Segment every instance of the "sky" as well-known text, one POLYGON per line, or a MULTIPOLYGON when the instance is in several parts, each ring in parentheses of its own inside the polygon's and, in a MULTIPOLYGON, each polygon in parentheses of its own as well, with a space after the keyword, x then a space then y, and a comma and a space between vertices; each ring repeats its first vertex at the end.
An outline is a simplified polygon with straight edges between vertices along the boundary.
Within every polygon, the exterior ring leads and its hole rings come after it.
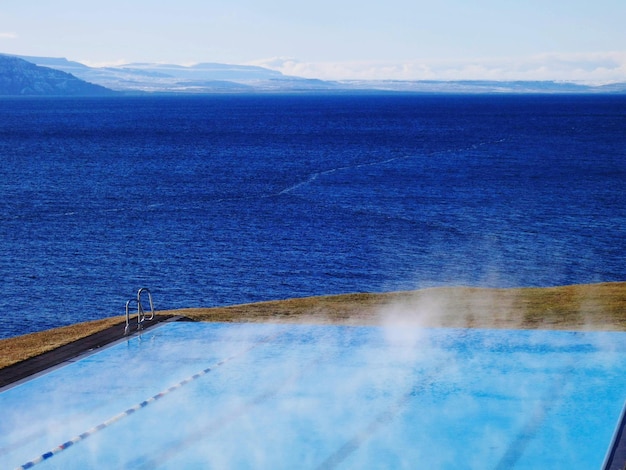
POLYGON ((291 0, 116 0, 98 1, 72 0, 0 0, 0 53, 34 56, 62 57, 92 66, 116 65, 135 62, 167 63, 185 65, 206 62, 259 65, 300 77, 327 79, 459 80, 464 79, 576 81, 590 83, 626 82, 626 0, 421 0, 322 0, 298 2, 291 0))

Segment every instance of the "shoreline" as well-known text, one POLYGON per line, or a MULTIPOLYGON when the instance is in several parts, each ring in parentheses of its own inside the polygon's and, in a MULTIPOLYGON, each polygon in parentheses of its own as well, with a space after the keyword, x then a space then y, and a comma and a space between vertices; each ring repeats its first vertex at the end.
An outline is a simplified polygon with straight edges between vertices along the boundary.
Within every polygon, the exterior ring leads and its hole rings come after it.
MULTIPOLYGON (((359 293, 278 300, 222 307, 177 309, 156 311, 160 318, 169 319, 182 316, 191 321, 218 322, 247 322, 302 323, 329 325, 376 326, 408 325, 430 327, 537 329, 626 331, 626 282, 603 283, 534 288, 437 287, 418 290, 383 293, 359 293)), ((124 329, 125 316, 106 318, 0 340, 0 370, 41 355, 112 328, 124 329)))

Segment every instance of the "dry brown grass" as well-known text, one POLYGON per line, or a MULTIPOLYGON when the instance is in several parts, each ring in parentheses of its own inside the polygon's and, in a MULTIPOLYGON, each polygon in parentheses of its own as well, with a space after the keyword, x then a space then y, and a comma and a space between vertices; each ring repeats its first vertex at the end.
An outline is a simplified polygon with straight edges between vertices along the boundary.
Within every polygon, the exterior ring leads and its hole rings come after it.
MULTIPOLYGON (((197 321, 309 323, 326 324, 377 325, 394 323, 441 327, 513 328, 579 330, 605 330, 626 331, 626 282, 541 288, 495 289, 484 288, 450 287, 378 294, 364 293, 282 300, 215 308, 195 308, 157 312, 166 315, 183 315, 197 321)), ((53 349, 124 321, 124 317, 115 317, 46 331, 0 341, 0 368, 53 349)))
POLYGON ((613 330, 626 331, 626 283, 603 283, 545 288, 527 288, 505 289, 455 287, 434 288, 412 291, 375 294, 367 293, 293 299, 204 309, 198 308, 161 312, 160 313, 184 315, 197 321, 282 322, 330 324, 375 325, 395 323, 440 327, 527 328, 565 329, 574 330, 613 330))

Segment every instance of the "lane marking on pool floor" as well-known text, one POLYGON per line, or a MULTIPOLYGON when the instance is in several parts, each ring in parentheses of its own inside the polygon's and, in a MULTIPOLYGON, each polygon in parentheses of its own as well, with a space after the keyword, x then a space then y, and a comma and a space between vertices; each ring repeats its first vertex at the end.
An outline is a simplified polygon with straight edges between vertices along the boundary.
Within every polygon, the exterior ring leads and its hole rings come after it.
POLYGON ((384 427, 391 424, 403 411, 408 405, 411 400, 422 393, 429 388, 435 383, 438 373, 434 372, 425 375, 420 382, 398 397, 382 411, 375 416, 364 428, 341 446, 333 453, 326 458, 317 468, 317 470, 330 470, 334 469, 346 460, 349 456, 355 452, 370 438, 384 427))
POLYGON ((82 433, 44 453, 24 464, 15 468, 15 470, 22 470, 29 469, 93 435, 126 417, 129 416, 173 392, 207 374, 214 369, 223 365, 230 361, 246 354, 255 348, 261 345, 270 342, 285 333, 279 332, 254 343, 247 348, 214 364, 213 366, 206 368, 199 372, 190 376, 174 385, 135 405, 125 411, 114 416, 87 431, 82 433))
POLYGON ((572 359, 571 359, 553 379, 544 396, 539 399, 535 408, 518 432, 514 439, 510 442, 504 453, 493 469, 496 470, 507 470, 515 467, 518 461, 522 457, 528 446, 536 436, 544 422, 547 416, 563 397, 566 384, 571 376, 571 372, 575 366, 572 359))
POLYGON ((154 469, 184 452, 190 447, 218 431, 258 406, 278 396, 282 390, 292 384, 318 364, 328 360, 328 354, 324 352, 301 366, 278 383, 274 383, 271 388, 253 397, 227 413, 192 431, 188 435, 173 441, 158 452, 153 451, 147 456, 141 456, 129 462, 128 468, 132 468, 136 470, 149 469, 154 469))

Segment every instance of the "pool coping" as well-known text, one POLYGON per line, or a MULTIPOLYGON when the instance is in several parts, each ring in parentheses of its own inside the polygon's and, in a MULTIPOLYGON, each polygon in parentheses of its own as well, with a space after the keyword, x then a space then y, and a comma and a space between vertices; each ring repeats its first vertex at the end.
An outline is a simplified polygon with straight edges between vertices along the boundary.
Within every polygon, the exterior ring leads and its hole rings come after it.
POLYGON ((606 455, 602 470, 626 470, 626 404, 625 404, 618 422, 609 450, 606 455))
POLYGON ((54 349, 0 369, 0 392, 19 384, 51 369, 62 365, 85 355, 92 354, 101 348, 129 338, 167 322, 178 321, 193 321, 183 316, 156 315, 152 320, 145 320, 142 331, 131 332, 128 336, 124 334, 125 321, 110 327, 54 349))

